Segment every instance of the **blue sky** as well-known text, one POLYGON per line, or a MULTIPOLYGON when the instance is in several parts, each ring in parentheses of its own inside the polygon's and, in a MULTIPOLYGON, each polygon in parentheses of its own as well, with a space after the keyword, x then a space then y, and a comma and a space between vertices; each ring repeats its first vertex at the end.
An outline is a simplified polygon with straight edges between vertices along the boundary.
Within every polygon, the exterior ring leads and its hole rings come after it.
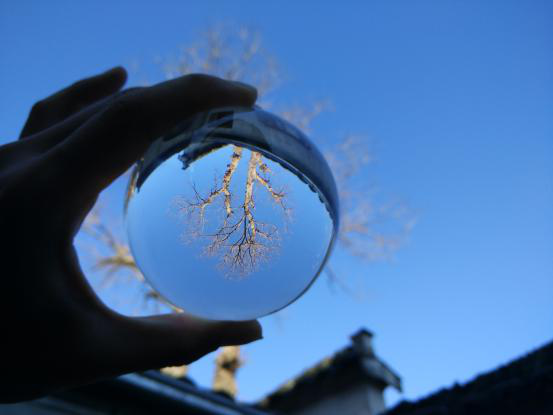
MULTIPOLYGON (((330 290, 322 278, 303 298, 278 316, 263 319, 265 339, 244 349, 247 362, 239 377, 242 399, 257 399, 294 375, 347 343, 349 335, 363 325, 376 333, 376 351, 404 378, 404 398, 415 399, 456 381, 465 381, 551 340, 553 328, 553 102, 553 3, 545 1, 482 1, 252 2, 136 2, 3 1, 0 5, 0 37, 4 39, 0 59, 0 136, 3 143, 16 137, 33 102, 74 81, 121 63, 131 70, 129 85, 162 79, 154 59, 177 55, 180 46, 196 38, 208 25, 228 20, 252 25, 262 32, 266 46, 280 61, 287 76, 277 95, 282 102, 301 103, 329 97, 335 109, 316 120, 313 133, 327 143, 349 132, 362 132, 370 138, 377 161, 365 175, 388 195, 401 198, 417 211, 419 219, 409 241, 390 263, 363 264, 337 254, 334 267, 349 276, 351 285, 362 285, 363 301, 330 290)), ((192 374, 202 385, 210 383, 213 357, 208 355, 192 369, 192 374)), ((123 199, 116 187, 106 195, 114 204, 123 199)), ((389 392, 390 403, 402 397, 389 392)))

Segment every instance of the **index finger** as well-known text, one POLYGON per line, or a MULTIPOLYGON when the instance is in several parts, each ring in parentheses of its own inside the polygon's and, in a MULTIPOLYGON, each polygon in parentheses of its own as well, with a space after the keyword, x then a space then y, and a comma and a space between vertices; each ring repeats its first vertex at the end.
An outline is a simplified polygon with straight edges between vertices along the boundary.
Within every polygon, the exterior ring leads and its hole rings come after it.
POLYGON ((74 194, 95 195, 128 169, 133 163, 143 155, 150 143, 184 119, 196 113, 223 106, 252 106, 258 94, 254 88, 245 84, 225 80, 207 75, 193 74, 167 81, 151 87, 135 90, 123 95, 112 103, 107 109, 92 118, 78 129, 67 139, 47 153, 45 162, 56 171, 54 178, 57 187, 74 194))
POLYGON ((116 92, 122 87, 126 80, 127 74, 124 68, 120 67, 115 67, 101 74, 81 80, 66 88, 36 103, 33 107, 20 135, 20 139, 33 135, 60 122, 81 110, 89 105, 116 92))

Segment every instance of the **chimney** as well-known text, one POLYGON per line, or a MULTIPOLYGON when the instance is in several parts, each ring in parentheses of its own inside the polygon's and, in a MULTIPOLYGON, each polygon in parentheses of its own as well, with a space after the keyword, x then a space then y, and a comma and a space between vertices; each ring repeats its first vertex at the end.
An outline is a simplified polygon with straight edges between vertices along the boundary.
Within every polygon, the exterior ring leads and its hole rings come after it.
POLYGON ((354 349, 361 355, 369 357, 375 357, 372 340, 374 336, 373 333, 366 329, 363 328, 351 336, 352 344, 354 349))

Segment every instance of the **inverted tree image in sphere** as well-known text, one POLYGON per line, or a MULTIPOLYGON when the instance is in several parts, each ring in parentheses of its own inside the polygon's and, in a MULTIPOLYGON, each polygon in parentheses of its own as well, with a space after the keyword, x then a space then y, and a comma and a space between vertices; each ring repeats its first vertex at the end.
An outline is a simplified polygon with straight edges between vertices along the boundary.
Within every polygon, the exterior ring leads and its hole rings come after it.
POLYGON ((220 320, 249 320, 275 312, 290 304, 304 293, 320 273, 331 251, 338 228, 338 200, 336 186, 328 165, 318 150, 301 131, 286 121, 255 106, 251 108, 223 108, 192 116, 153 143, 132 172, 125 200, 125 216, 130 247, 136 263, 147 281, 161 297, 176 307, 199 317, 220 320))

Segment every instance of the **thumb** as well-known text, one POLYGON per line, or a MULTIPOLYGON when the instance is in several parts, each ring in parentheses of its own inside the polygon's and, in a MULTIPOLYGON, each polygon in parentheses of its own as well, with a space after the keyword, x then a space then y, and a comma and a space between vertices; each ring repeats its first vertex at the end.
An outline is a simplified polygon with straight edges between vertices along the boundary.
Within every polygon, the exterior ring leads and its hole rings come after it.
POLYGON ((133 318, 123 317, 119 324, 118 333, 110 348, 113 347, 109 361, 117 362, 118 372, 123 373, 153 369, 169 366, 188 364, 213 351, 222 346, 231 345, 242 345, 262 338, 262 328, 256 320, 243 322, 206 320, 181 313, 145 317, 133 318))

